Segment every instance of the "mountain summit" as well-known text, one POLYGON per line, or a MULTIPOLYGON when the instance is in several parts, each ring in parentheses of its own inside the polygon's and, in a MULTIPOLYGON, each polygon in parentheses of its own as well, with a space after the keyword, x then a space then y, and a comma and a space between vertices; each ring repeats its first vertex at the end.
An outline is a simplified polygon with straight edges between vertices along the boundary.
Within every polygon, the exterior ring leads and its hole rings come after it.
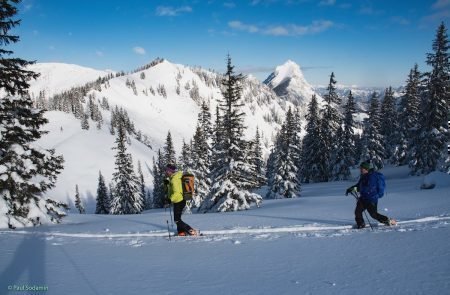
POLYGON ((313 87, 306 81, 299 65, 289 59, 283 65, 277 66, 274 72, 270 74, 268 78, 263 83, 273 90, 277 95, 297 105, 306 105, 310 101, 312 96, 314 93, 313 87))

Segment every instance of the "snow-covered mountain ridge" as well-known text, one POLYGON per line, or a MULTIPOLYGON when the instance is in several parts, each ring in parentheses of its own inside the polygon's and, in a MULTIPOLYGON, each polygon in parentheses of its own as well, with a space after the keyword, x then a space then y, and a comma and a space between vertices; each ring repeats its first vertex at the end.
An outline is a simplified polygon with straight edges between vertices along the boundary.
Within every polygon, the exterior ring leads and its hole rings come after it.
MULTIPOLYGON (((164 146, 168 131, 171 133, 177 155, 179 155, 183 142, 189 142, 194 133, 197 122, 197 118, 202 102, 209 104, 213 119, 217 104, 222 97, 219 74, 198 68, 194 68, 172 63, 166 60, 161 60, 156 63, 128 74, 115 74, 94 70, 90 71, 77 66, 61 64, 35 64, 32 69, 42 74, 37 80, 31 82, 30 93, 36 99, 41 93, 48 104, 65 104, 65 97, 83 95, 83 108, 87 110, 87 105, 93 103, 99 106, 103 123, 100 129, 96 128, 97 122, 89 120, 89 130, 81 130, 81 121, 72 114, 69 107, 66 112, 50 111, 45 114, 50 123, 43 128, 51 132, 38 141, 44 148, 55 148, 57 154, 63 154, 65 161, 65 169, 59 177, 55 188, 47 194, 51 197, 63 201, 71 201, 75 193, 75 185, 78 184, 81 197, 87 200, 87 211, 92 211, 96 193, 99 169, 104 175, 106 182, 110 182, 114 168, 114 151, 110 148, 114 146, 115 136, 110 133, 111 111, 117 107, 126 111, 137 132, 145 138, 146 145, 131 137, 129 150, 133 157, 136 169, 137 161, 141 163, 147 188, 151 190, 153 179, 151 175, 152 160, 157 156, 158 149, 164 146), (73 94, 69 89, 97 81, 82 94, 78 88, 73 94), (60 95, 57 102, 54 95, 65 91, 65 95, 60 95), (101 105, 104 100, 109 106, 108 110, 101 105), (107 77, 99 82, 99 77, 107 77)), ((257 127, 260 131, 264 150, 268 154, 272 142, 283 120, 288 107, 293 105, 278 97, 275 93, 255 79, 249 78, 244 82, 242 95, 244 106, 246 131, 245 135, 248 140, 254 138, 257 127)))

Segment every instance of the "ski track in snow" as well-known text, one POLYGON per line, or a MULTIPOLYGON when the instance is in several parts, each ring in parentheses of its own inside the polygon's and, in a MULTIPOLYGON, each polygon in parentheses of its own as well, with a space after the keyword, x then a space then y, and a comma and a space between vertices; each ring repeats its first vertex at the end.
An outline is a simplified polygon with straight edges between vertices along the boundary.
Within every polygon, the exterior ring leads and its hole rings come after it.
MULTIPOLYGON (((239 237, 250 237, 256 240, 264 240, 277 239, 283 234, 293 234, 298 237, 333 237, 351 234, 370 232, 372 231, 369 225, 364 229, 354 229, 352 225, 337 226, 329 225, 315 225, 309 225, 282 227, 242 228, 238 228, 219 230, 209 230, 201 231, 202 236, 184 237, 176 237, 171 231, 171 240, 181 241, 182 240, 190 241, 194 240, 215 241, 228 241, 231 239, 236 245, 241 242, 233 239, 239 237)), ((128 245, 134 247, 140 247, 145 244, 139 238, 162 238, 169 239, 168 232, 163 230, 158 231, 127 233, 81 233, 45 232, 22 230, 2 230, 0 235, 24 235, 31 234, 45 236, 47 241, 51 241, 57 238, 58 242, 51 243, 56 246, 60 244, 61 238, 101 239, 112 240, 129 239, 128 245)), ((372 222, 373 232, 406 232, 438 228, 450 225, 450 216, 431 216, 428 217, 410 220, 398 221, 397 225, 390 227, 372 222)))

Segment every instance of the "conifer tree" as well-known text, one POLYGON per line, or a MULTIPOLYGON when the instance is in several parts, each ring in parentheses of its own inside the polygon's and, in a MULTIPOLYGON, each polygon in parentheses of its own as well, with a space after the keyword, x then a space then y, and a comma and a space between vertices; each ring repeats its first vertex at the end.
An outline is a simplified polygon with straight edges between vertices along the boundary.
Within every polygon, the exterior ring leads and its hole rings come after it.
POLYGON ((384 157, 383 138, 380 131, 381 130, 380 107, 378 96, 376 92, 374 92, 370 99, 369 104, 369 117, 366 124, 364 132, 365 142, 365 148, 363 152, 363 160, 369 160, 374 168, 378 170, 384 167, 384 163, 383 161, 384 157))
POLYGON ((164 148, 164 160, 166 164, 171 164, 176 165, 176 156, 173 144, 172 137, 170 131, 168 131, 164 148))
POLYGON ((153 159, 153 169, 152 173, 153 177, 153 208, 162 208, 164 205, 166 197, 166 190, 164 186, 165 172, 165 167, 166 165, 164 161, 164 157, 162 154, 161 150, 158 150, 157 160, 153 159))
POLYGON ((138 161, 138 177, 140 189, 141 194, 143 202, 143 209, 148 209, 148 204, 146 203, 147 199, 146 198, 147 194, 146 193, 146 189, 144 177, 140 161, 138 161))
POLYGON ((100 171, 99 170, 99 175, 97 191, 96 202, 96 207, 95 214, 109 214, 109 203, 110 203, 107 189, 104 178, 100 171))
POLYGON ((12 35, 7 32, 20 25, 21 20, 15 19, 13 18, 18 12, 15 6, 21 2, 20 0, 11 0, 9 1, 0 1, 0 30, 2 33, 0 36, 0 67, 2 71, 0 78, 0 89, 3 89, 7 93, 11 95, 23 95, 27 94, 27 90, 29 87, 29 80, 38 78, 39 74, 32 71, 26 70, 26 67, 35 63, 33 61, 29 61, 19 58, 7 58, 15 52, 5 49, 6 46, 19 42, 20 38, 16 35, 12 35))
POLYGON ((261 138, 259 130, 259 127, 257 127, 255 138, 252 142, 252 147, 250 151, 250 156, 249 160, 253 171, 251 173, 254 179, 253 181, 255 184, 255 188, 258 188, 266 184, 265 171, 265 166, 263 158, 263 153, 261 145, 261 138))
POLYGON ((381 126, 380 132, 383 138, 384 158, 393 163, 393 158, 398 140, 398 129, 399 131, 397 108, 392 87, 390 87, 385 90, 385 94, 381 106, 381 111, 380 115, 381 117, 380 128, 381 126))
POLYGON ((77 184, 76 186, 75 203, 75 207, 76 207, 80 214, 85 214, 85 209, 80 197, 79 193, 79 189, 77 184))
POLYGON ((342 131, 342 136, 340 141, 338 138, 338 142, 341 142, 342 156, 343 161, 340 167, 338 175, 335 179, 348 180, 350 177, 350 168, 357 164, 357 155, 355 137, 354 130, 355 126, 354 115, 356 112, 356 105, 351 91, 350 91, 347 98, 347 101, 344 107, 344 117, 342 131))
POLYGON ((292 111, 289 107, 285 121, 277 137, 274 169, 274 174, 271 179, 270 188, 267 197, 270 198, 292 198, 297 197, 300 190, 298 159, 300 152, 300 141, 296 138, 298 137, 295 116, 292 111))
POLYGON ((327 88, 327 93, 324 97, 325 104, 321 120, 320 129, 321 134, 319 138, 319 143, 318 147, 321 149, 316 152, 320 154, 318 165, 319 163, 319 179, 322 181, 329 181, 332 173, 332 163, 335 162, 336 155, 333 154, 336 149, 337 138, 336 140, 337 131, 341 125, 341 116, 338 108, 341 104, 341 100, 336 91, 336 80, 333 72, 332 71, 330 78, 329 84, 327 88))
POLYGON ((68 209, 67 205, 44 197, 44 193, 54 186, 58 175, 63 168, 63 156, 55 156, 54 150, 44 150, 33 143, 46 133, 39 129, 48 122, 43 116, 44 111, 33 108, 33 102, 27 94, 30 79, 38 78, 38 74, 24 69, 26 66, 33 63, 19 58, 7 58, 14 53, 4 47, 19 41, 19 36, 9 34, 9 31, 20 24, 20 20, 13 19, 17 12, 15 5, 21 1, 15 0, 0 2, 0 93, 5 96, 0 98, 0 228, 7 227, 13 228, 27 226, 37 225, 48 222, 58 222, 66 214, 61 209, 68 209))
POLYGON ((251 193, 244 189, 247 185, 244 175, 247 168, 248 164, 242 151, 245 151, 245 142, 243 139, 243 134, 245 127, 243 123, 244 117, 241 100, 242 82, 244 78, 241 74, 236 75, 229 56, 227 58, 227 71, 223 80, 223 100, 221 100, 219 106, 222 113, 220 125, 220 133, 222 137, 217 148, 221 148, 216 153, 221 159, 217 158, 216 166, 212 174, 213 186, 207 200, 203 203, 202 210, 209 211, 232 211, 248 209, 253 201, 258 205, 262 199, 258 194, 251 193))
POLYGON ((350 169, 356 162, 355 155, 356 157, 356 148, 354 132, 354 126, 355 124, 353 116, 356 112, 355 107, 355 103, 351 90, 348 95, 346 104, 344 106, 344 111, 342 125, 338 127, 335 140, 335 148, 332 154, 333 154, 332 163, 333 163, 332 174, 334 180, 349 180, 351 176, 350 169))
POLYGON ((397 148, 394 155, 394 164, 401 165, 408 164, 411 158, 414 153, 415 145, 414 143, 418 141, 417 136, 419 125, 420 105, 421 99, 420 86, 421 88, 420 74, 417 63, 410 71, 408 78, 406 82, 405 93, 401 99, 399 111, 399 131, 397 135, 398 139, 397 144, 397 148))
POLYGON ((302 158, 302 182, 308 183, 311 181, 319 181, 319 175, 320 177, 319 168, 319 155, 320 133, 320 119, 319 108, 316 95, 313 95, 311 101, 308 106, 308 112, 306 117, 307 121, 306 130, 306 134, 303 139, 302 158))
POLYGON ((210 156, 211 152, 209 147, 208 140, 204 133, 204 129, 200 125, 200 120, 193 138, 192 145, 191 153, 192 163, 192 168, 191 172, 195 175, 195 182, 196 192, 193 199, 193 207, 199 207, 203 202, 206 198, 209 192, 211 184, 210 175, 210 166, 211 168, 210 156))
POLYGON ((447 153, 448 131, 448 121, 450 98, 450 62, 449 44, 446 26, 442 23, 437 29, 436 38, 432 45, 433 52, 427 54, 427 64, 432 67, 431 72, 425 73, 426 87, 422 103, 422 113, 421 124, 419 132, 419 137, 411 165, 411 172, 415 174, 422 173, 428 173, 437 170, 444 170, 445 161, 449 162, 447 153))
POLYGON ((114 197, 111 202, 110 213, 118 215, 125 214, 135 214, 140 213, 143 209, 143 197, 140 190, 139 181, 134 172, 131 154, 127 153, 126 142, 126 133, 123 120, 119 120, 117 126, 117 131, 116 146, 112 148, 118 151, 115 156, 116 159, 115 164, 115 171, 113 175, 114 189, 114 197))
POLYGON ((193 170, 192 169, 193 164, 192 157, 191 145, 185 143, 184 139, 183 142, 181 153, 178 162, 178 168, 183 171, 193 170))

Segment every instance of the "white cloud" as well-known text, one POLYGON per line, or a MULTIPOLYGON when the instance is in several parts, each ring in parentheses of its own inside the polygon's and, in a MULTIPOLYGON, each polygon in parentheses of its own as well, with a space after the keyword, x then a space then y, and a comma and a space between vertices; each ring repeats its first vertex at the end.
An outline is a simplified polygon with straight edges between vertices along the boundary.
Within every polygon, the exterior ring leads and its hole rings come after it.
POLYGON ((256 25, 250 24, 246 24, 240 21, 232 21, 228 23, 229 27, 236 30, 244 31, 250 33, 258 33, 266 35, 277 36, 298 36, 310 34, 316 34, 325 31, 335 25, 332 21, 322 20, 319 21, 315 21, 309 25, 303 26, 298 25, 294 24, 282 25, 275 25, 264 27, 263 28, 256 25))
POLYGON ((264 34, 268 35, 277 36, 288 36, 289 34, 289 30, 286 28, 282 26, 274 26, 276 27, 271 27, 266 29, 264 32, 264 34))
POLYGON ((189 6, 185 6, 176 8, 168 6, 158 6, 156 10, 156 14, 159 16, 178 16, 183 13, 189 13, 193 11, 191 7, 189 6))
POLYGON ((245 31, 251 33, 255 33, 259 31, 258 27, 254 25, 248 25, 243 23, 239 21, 230 21, 228 24, 230 28, 238 30, 245 31))
POLYGON ((399 16, 393 16, 395 17, 391 17, 391 21, 397 24, 404 25, 409 25, 410 23, 411 22, 407 19, 403 17, 399 16))
POLYGON ((433 9, 440 9, 445 7, 450 6, 450 0, 439 0, 435 2, 432 6, 433 9))
POLYGON ((236 6, 237 5, 233 2, 226 2, 222 5, 227 8, 228 8, 232 9, 230 8, 235 8, 236 6))
POLYGON ((137 46, 133 48, 133 51, 138 54, 141 55, 145 55, 146 53, 145 49, 141 47, 137 46))
POLYGON ((319 6, 331 6, 335 5, 336 1, 337 0, 323 0, 319 2, 319 6))

